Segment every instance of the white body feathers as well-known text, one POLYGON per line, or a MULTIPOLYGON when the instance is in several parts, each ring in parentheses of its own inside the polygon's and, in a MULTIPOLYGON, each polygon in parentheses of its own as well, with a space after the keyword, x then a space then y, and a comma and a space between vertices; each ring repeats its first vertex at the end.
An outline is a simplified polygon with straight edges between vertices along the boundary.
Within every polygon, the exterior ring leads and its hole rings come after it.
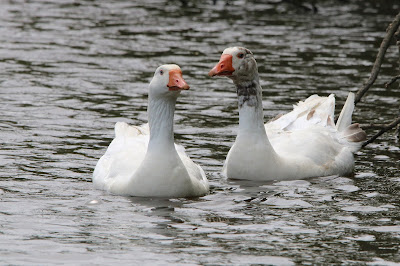
POLYGON ((175 144, 175 151, 148 154, 146 158, 150 136, 148 124, 140 126, 131 126, 123 122, 118 122, 115 126, 115 137, 109 146, 105 154, 101 157, 96 166, 93 176, 93 182, 97 188, 109 191, 115 194, 147 197, 151 196, 156 197, 186 197, 201 196, 208 193, 208 183, 204 171, 188 157, 183 146, 175 144))
MULTIPOLYGON (((344 175, 353 172, 354 162, 353 153, 361 147, 362 142, 358 142, 353 139, 354 135, 363 138, 365 134, 356 124, 354 132, 349 132, 348 127, 352 128, 351 117, 354 107, 354 94, 350 93, 336 126, 334 122, 334 115, 335 101, 334 94, 324 98, 313 94, 303 102, 299 102, 292 111, 266 124, 265 129, 266 135, 263 131, 240 130, 235 143, 228 154, 223 171, 226 176, 236 179, 267 180, 296 179, 337 174, 344 175)), ((239 112, 246 112, 244 105, 239 112)))

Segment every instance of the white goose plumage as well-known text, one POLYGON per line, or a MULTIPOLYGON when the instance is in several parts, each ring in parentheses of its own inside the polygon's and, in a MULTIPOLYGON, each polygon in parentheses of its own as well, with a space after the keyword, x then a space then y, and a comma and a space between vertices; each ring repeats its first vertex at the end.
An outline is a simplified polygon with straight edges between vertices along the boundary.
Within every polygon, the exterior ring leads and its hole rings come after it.
POLYGON ((182 146, 174 144, 173 121, 176 101, 181 90, 190 89, 182 76, 181 69, 176 65, 163 65, 157 69, 149 86, 149 102, 148 111, 149 123, 141 126, 131 126, 123 122, 115 123, 115 138, 109 146, 105 154, 101 157, 96 166, 93 175, 93 181, 96 187, 116 194, 147 197, 193 197, 208 194, 209 186, 204 171, 189 158, 182 146))
POLYGON ((239 131, 235 142, 228 154, 224 165, 223 172, 228 178, 266 181, 271 180, 283 180, 332 175, 345 175, 351 173, 354 167, 354 158, 353 153, 359 149, 366 138, 365 132, 356 124, 351 124, 351 118, 354 107, 354 94, 350 93, 336 125, 334 123, 334 117, 335 99, 333 94, 323 98, 313 94, 303 102, 299 102, 292 111, 264 125, 262 101, 262 89, 260 85, 257 64, 250 50, 240 47, 233 47, 225 49, 218 64, 210 71, 209 76, 226 76, 233 80, 237 90, 239 107, 239 131))

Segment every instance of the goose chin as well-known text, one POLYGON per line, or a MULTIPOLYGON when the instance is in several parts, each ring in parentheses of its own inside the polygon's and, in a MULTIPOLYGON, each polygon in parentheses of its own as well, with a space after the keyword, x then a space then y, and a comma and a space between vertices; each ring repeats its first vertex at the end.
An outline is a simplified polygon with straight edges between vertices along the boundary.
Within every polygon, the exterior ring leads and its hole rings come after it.
POLYGON ((212 70, 209 72, 209 76, 213 77, 216 76, 228 76, 226 77, 232 76, 234 71, 230 71, 228 70, 219 72, 213 71, 215 69, 212 70))
POLYGON ((224 72, 220 72, 220 73, 216 75, 221 76, 232 76, 233 74, 233 72, 231 71, 222 71, 224 72))
POLYGON ((174 86, 168 87, 169 89, 167 90, 172 91, 176 91, 186 90, 190 89, 186 87, 181 88, 183 87, 174 86))

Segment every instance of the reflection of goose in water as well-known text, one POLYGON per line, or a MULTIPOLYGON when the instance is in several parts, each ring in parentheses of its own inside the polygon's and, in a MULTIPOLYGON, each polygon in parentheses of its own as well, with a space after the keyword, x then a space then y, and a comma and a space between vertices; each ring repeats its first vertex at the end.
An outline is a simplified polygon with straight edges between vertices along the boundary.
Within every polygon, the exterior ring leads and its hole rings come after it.
POLYGON ((227 156, 223 171, 226 176, 233 179, 266 180, 273 180, 296 179, 337 174, 342 175, 352 173, 354 166, 354 160, 353 153, 359 149, 366 138, 365 132, 356 124, 351 124, 351 118, 354 107, 354 96, 351 92, 335 126, 334 117, 335 100, 333 94, 327 97, 311 96, 303 102, 299 102, 292 111, 264 125, 262 101, 262 89, 260 85, 257 65, 252 52, 245 48, 234 47, 225 49, 218 64, 210 71, 209 76, 225 76, 233 80, 237 90, 239 109, 239 131, 235 142, 227 156))
POLYGON ((151 197, 188 197, 201 196, 208 193, 209 185, 203 170, 189 158, 182 146, 174 144, 173 121, 176 101, 181 91, 189 89, 188 84, 183 80, 181 69, 176 65, 163 65, 157 69, 149 86, 149 104, 148 109, 149 123, 141 126, 130 126, 122 121, 115 124, 115 138, 109 146, 106 152, 97 163, 93 176, 93 181, 96 187, 109 191, 116 194, 125 195, 151 197))

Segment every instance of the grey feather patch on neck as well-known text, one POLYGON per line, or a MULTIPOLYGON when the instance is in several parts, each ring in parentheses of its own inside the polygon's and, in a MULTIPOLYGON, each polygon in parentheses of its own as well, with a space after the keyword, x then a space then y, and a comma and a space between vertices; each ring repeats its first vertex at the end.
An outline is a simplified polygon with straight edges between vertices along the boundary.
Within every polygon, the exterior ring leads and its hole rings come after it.
POLYGON ((260 100, 261 94, 259 91, 258 84, 257 82, 253 80, 254 81, 245 82, 237 84, 236 85, 237 92, 238 98, 239 108, 241 108, 245 103, 249 106, 253 106, 255 107, 259 104, 260 100))

